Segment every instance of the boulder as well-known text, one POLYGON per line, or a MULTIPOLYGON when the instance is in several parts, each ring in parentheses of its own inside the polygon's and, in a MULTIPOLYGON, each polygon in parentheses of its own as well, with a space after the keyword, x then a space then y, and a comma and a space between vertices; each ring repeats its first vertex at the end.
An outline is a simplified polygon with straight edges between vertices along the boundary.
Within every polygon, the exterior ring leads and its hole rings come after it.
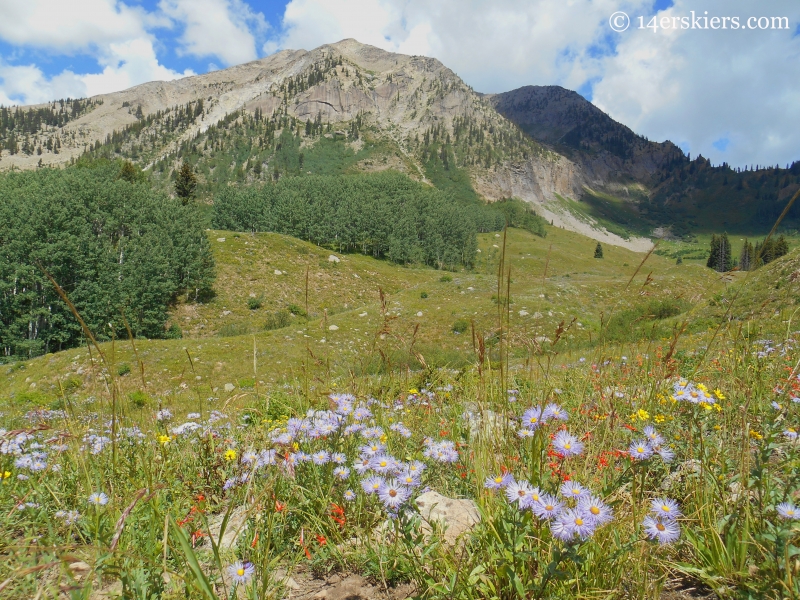
POLYGON ((444 496, 434 491, 429 491, 419 496, 415 502, 423 522, 423 531, 430 532, 432 523, 437 522, 444 530, 444 539, 446 543, 453 544, 460 536, 473 528, 481 519, 477 506, 474 501, 467 499, 455 499, 444 496))

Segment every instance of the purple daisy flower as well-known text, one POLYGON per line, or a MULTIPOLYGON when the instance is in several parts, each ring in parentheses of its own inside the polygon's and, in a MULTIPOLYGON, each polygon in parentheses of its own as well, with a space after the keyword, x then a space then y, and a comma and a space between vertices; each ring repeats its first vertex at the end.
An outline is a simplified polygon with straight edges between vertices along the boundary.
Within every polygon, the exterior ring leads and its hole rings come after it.
POLYGON ((580 499, 589 496, 590 492, 578 482, 567 480, 560 487, 560 494, 566 498, 571 498, 580 499))
POLYGON ((247 584, 252 577, 255 571, 255 567, 252 563, 245 561, 238 561, 228 566, 228 573, 235 584, 247 584))
POLYGON ((646 535, 651 539, 656 540, 663 545, 671 543, 677 540, 680 536, 680 527, 677 521, 666 519, 658 517, 648 516, 643 520, 643 525, 646 535))
POLYGON ((659 518, 667 520, 674 520, 682 516, 678 503, 674 500, 667 498, 656 498, 651 501, 651 513, 659 518))
POLYGON ((410 493, 408 489, 400 484, 398 480, 390 480, 384 484, 378 492, 378 497, 387 509, 396 510, 410 497, 410 493))
POLYGON ((643 440, 639 440, 631 443, 629 447, 629 453, 631 457, 636 460, 642 460, 649 459, 653 454, 653 450, 647 441, 643 440))
POLYGON ((577 456, 583 452, 584 446, 576 437, 565 430, 560 430, 555 436, 552 443, 555 450, 565 457, 577 456))
POLYGON ((488 477, 485 480, 484 487, 488 489, 503 489, 513 480, 513 476, 509 473, 502 474, 488 477))

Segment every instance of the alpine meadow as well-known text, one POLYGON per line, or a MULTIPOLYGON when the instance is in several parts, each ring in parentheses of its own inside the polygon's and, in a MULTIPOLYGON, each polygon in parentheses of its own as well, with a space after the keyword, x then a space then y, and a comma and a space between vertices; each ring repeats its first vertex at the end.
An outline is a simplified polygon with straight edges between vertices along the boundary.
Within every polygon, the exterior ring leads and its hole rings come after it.
POLYGON ((577 93, 557 86, 528 86, 500 94, 480 94, 437 59, 390 52, 347 38, 312 50, 281 50, 253 62, 99 95, 0 108, 0 522, 0 597, 12 599, 503 599, 798 599, 800 590, 800 163, 737 168, 638 135, 577 93))

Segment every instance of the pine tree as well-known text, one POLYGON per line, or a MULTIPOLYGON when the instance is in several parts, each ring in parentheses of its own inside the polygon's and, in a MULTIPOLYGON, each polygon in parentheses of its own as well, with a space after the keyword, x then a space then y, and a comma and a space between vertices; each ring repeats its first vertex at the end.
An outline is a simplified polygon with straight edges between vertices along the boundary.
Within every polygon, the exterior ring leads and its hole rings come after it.
POLYGON ((710 249, 709 256, 707 262, 707 267, 716 270, 718 250, 719 246, 719 240, 717 234, 712 234, 710 245, 710 249))
POLYGON ((719 272, 725 272, 730 271, 733 267, 733 261, 730 242, 726 232, 721 235, 717 237, 716 233, 712 235, 710 251, 709 257, 707 263, 707 267, 711 268, 719 272))
POLYGON ((184 205, 188 204, 190 200, 194 198, 197 185, 197 180, 192 168, 187 161, 184 161, 177 175, 175 183, 175 190, 176 194, 182 201, 184 205))
POLYGON ((600 259, 604 258, 602 246, 600 242, 598 242, 595 249, 594 254, 594 258, 600 258, 600 259))
POLYGON ((746 238, 740 254, 739 261, 739 268, 743 271, 748 271, 754 268, 754 261, 755 257, 753 245, 746 238))

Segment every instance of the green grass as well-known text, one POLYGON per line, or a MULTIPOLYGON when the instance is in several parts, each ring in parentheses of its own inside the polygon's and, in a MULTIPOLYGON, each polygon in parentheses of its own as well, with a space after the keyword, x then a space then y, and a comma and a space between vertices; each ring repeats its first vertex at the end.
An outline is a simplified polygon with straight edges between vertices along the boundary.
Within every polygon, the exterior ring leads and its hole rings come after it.
MULTIPOLYGON (((216 296, 203 304, 184 302, 174 308, 172 319, 184 329, 184 339, 108 343, 0 367, 5 430, 28 430, 47 451, 48 470, 32 471, 1 454, 0 516, 7 535, 0 545, 3 598, 58 597, 60 586, 73 586, 76 594, 116 590, 131 598, 281 597, 280 573, 288 570, 303 587, 314 574, 359 572, 381 586, 409 582, 432 598, 598 597, 652 598, 680 580, 719 597, 796 597, 800 529, 776 516, 775 505, 793 498, 800 486, 797 450, 781 433, 800 419, 792 394, 800 395, 796 374, 800 254, 797 250, 757 271, 723 278, 699 265, 654 255, 647 257, 606 245, 603 260, 593 259, 595 241, 552 227, 545 239, 517 230, 480 236, 480 259, 473 271, 448 272, 396 265, 351 253, 329 263, 330 252, 284 236, 209 231, 218 268, 216 296), (450 545, 439 534, 427 535, 410 512, 390 522, 377 499, 360 493, 359 478, 337 479, 331 465, 298 464, 292 473, 270 466, 227 490, 224 482, 249 472, 242 456, 273 447, 288 418, 334 407, 328 395, 346 392, 362 403, 373 396, 371 423, 383 427, 388 451, 402 460, 426 461, 422 483, 447 496, 474 499, 483 519, 460 544, 450 545), (585 485, 614 509, 614 519, 585 541, 567 544, 554 539, 549 526, 484 488, 484 479, 504 469, 552 493, 566 475, 585 485), (564 426, 586 444, 582 455, 562 460, 548 450, 558 422, 523 440, 506 418, 519 418, 526 408, 558 401, 570 414, 564 426), (652 497, 675 498, 682 511, 680 540, 664 547, 649 541, 642 525, 652 497), (677 458, 669 464, 657 458, 634 464, 623 453, 648 425, 655 426, 677 458), (707 407, 671 399, 678 375, 704 385, 710 395, 707 407), (454 441, 459 457, 453 465, 425 458, 424 438, 454 441), (136 425, 144 437, 123 436, 93 455, 86 437, 136 425), (227 567, 239 559, 255 565, 254 582, 235 591, 227 567), (264 321, 281 310, 291 315, 287 326, 265 332, 264 321), (228 527, 245 529, 232 545, 216 545, 228 527), (86 500, 93 491, 108 494, 109 504, 92 508, 86 500), (205 424, 196 432, 173 433, 185 419, 205 424), (60 510, 82 513, 74 525, 55 515, 60 510), (389 429, 400 421, 412 432, 408 439, 389 429), (77 580, 72 563, 86 562, 89 572, 77 580), (264 298, 261 309, 247 306, 251 297, 264 298), (155 419, 161 408, 173 413, 169 421, 155 419), (347 488, 359 493, 352 504, 343 497, 347 488), (502 259, 505 275, 498 290, 497 271, 502 259)), ((323 439, 298 439, 298 449, 343 451, 351 465, 363 439, 333 434, 323 439)))

